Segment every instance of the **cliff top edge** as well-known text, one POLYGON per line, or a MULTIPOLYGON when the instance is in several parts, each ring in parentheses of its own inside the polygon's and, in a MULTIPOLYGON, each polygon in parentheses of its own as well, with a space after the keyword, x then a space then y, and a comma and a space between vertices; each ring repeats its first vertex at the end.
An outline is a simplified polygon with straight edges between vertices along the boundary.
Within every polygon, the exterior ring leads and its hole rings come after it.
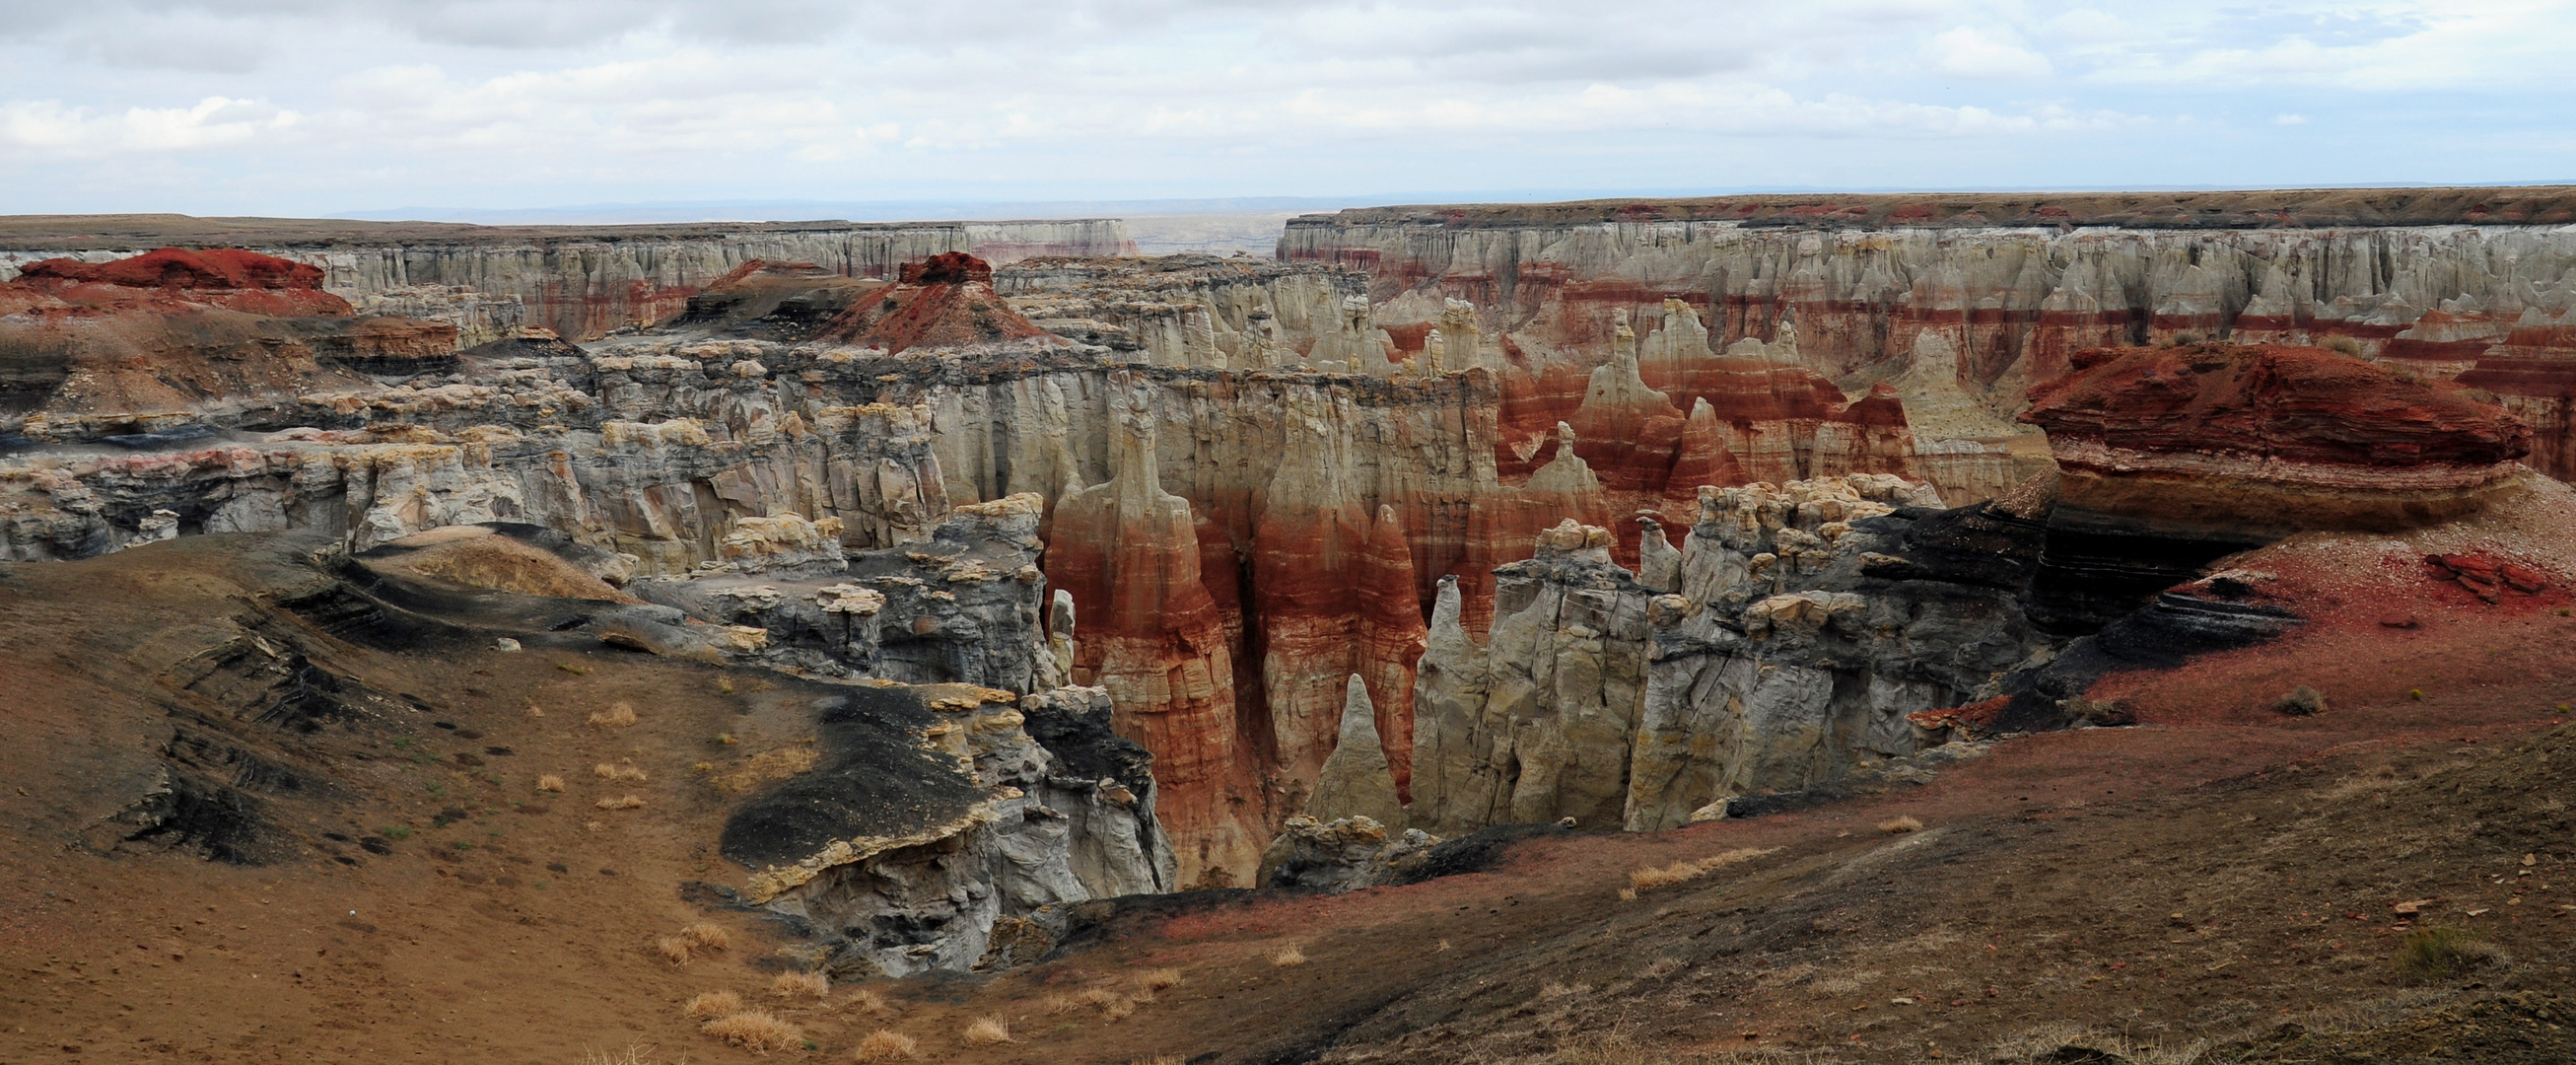
POLYGON ((466 247, 497 244, 680 239, 844 231, 881 233, 1017 225, 1081 225, 1117 222, 1109 218, 876 222, 833 220, 667 223, 610 225, 524 225, 490 226, 462 223, 247 217, 203 217, 178 214, 103 214, 95 215, 0 215, 0 248, 23 251, 71 252, 153 248, 162 246, 305 247, 409 245, 466 247))
POLYGON ((1666 199, 1604 199, 1549 203, 1384 206, 1298 216, 1286 223, 1290 230, 1378 225, 1440 226, 1462 228, 1638 222, 1731 221, 1751 226, 1812 229, 1849 228, 2114 227, 2153 229, 2325 228, 2442 225, 2556 225, 2576 223, 2576 185, 2545 186, 2247 190, 2198 192, 1824 193, 1758 194, 1666 199))

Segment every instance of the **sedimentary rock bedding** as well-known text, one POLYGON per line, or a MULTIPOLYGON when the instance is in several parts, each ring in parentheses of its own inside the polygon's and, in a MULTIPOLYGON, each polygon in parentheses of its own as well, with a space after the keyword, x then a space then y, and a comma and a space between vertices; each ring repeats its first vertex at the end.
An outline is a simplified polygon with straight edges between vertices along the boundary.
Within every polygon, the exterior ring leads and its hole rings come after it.
MULTIPOLYGON (((282 336, 354 337, 353 319, 312 267, 246 253, 168 252, 117 263, 36 266, 8 286, 8 329, 112 313, 175 339, 140 362, 160 391, 21 372, 0 470, 0 521, 12 559, 81 558, 196 532, 318 531, 385 577, 599 598, 564 629, 613 646, 863 683, 962 684, 1027 700, 1067 685, 1098 685, 1110 726, 1154 756, 1158 885, 1254 883, 1290 818, 1452 837, 1511 821, 1647 830, 1760 811, 1839 788, 1917 783, 1997 732, 2111 722, 2084 694, 2130 647, 2218 648, 2278 636, 2298 613, 2183 588, 2217 558, 2304 529, 2402 528, 2473 517, 2518 482, 2528 430, 2467 387, 2319 348, 2209 344, 2082 350, 2008 394, 1977 378, 1972 337, 1917 322, 1911 365, 1876 377, 1792 321, 1734 339, 1686 292, 1635 300, 1573 282, 1471 302, 1442 274, 1389 293, 1385 276, 1296 261, 1031 259, 997 268, 961 252, 931 254, 881 280, 797 259, 747 261, 698 287, 655 326, 576 345, 539 329, 429 355, 418 340, 248 357, 185 326, 211 315, 282 336), (512 552, 534 533, 424 544, 423 532, 459 526, 543 531, 549 556, 586 559, 569 577, 512 552), (2212 624, 2234 635, 2211 643, 2164 635, 2212 624)), ((983 949, 961 939, 930 952, 950 967, 983 949)), ((1683 239, 1743 250, 1751 230, 1683 239)))

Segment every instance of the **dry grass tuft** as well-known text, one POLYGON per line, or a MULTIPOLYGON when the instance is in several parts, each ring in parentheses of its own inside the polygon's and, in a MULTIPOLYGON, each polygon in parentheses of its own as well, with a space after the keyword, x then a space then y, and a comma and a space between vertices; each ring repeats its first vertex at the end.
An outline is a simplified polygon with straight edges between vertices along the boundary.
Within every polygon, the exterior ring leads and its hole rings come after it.
POLYGON ((758 1053, 788 1049, 803 1043, 803 1033, 800 1027, 764 1011, 745 1011, 727 1015, 706 1022, 700 1027, 703 1032, 758 1053))
POLYGON ((645 800, 638 796, 630 794, 625 796, 600 799, 594 804, 596 808, 604 810, 620 810, 641 808, 646 805, 645 800))
POLYGON ((1633 887, 1628 887, 1619 889, 1618 894, 1619 900, 1623 902, 1632 902, 1636 900, 1638 896, 1637 890, 1633 887))
POLYGON ((1160 968, 1140 972, 1136 978, 1138 985, 1148 991, 1158 991, 1183 984, 1183 976, 1181 971, 1175 968, 1160 968))
POLYGON ((685 936, 667 936, 659 939, 655 945, 657 953, 668 962, 675 965, 684 965, 693 958, 694 945, 685 936))
POLYGON ((2416 981, 2438 981, 2460 976, 2497 960, 2501 953, 2479 932, 2465 928, 2436 926, 2416 929, 2406 935, 2394 964, 2399 976, 2416 981))
POLYGON ((1059 992, 1047 994, 1042 1001, 1045 1008, 1051 1014, 1061 1014, 1079 1008, 1083 1003, 1081 999, 1074 995, 1059 992))
POLYGON ((742 1012, 743 1003, 739 995, 731 991, 714 991, 695 995, 684 1007, 684 1014, 692 1019, 705 1020, 742 1012))
POLYGON ((1772 853, 1780 848, 1741 848, 1703 859, 1678 861, 1663 867, 1640 869, 1630 873, 1631 886, 1637 890, 1646 890, 1684 882, 1704 875, 1717 869, 1772 853))
POLYGON ((639 767, 629 766, 622 767, 603 762, 595 765, 593 770, 594 776, 604 779, 612 780, 642 782, 648 779, 646 772, 639 767))
POLYGON ((628 702, 620 701, 611 705, 608 709, 595 712, 589 716, 588 723, 592 725, 624 727, 635 725, 638 719, 634 709, 628 702))
POLYGON ((962 1037, 968 1045, 983 1046, 1009 1042, 1013 1041, 1007 1026, 1000 1018, 993 1016, 985 1016, 975 1019, 965 1030, 962 1037))
POLYGON ((1888 834, 1902 834, 1920 831, 1924 827, 1920 819, 1907 815, 1883 821, 1876 826, 1880 832, 1888 834))
POLYGON ((721 790, 731 793, 744 793, 770 781, 787 779, 811 770, 819 763, 819 755, 813 748, 805 746, 790 746, 760 753, 740 762, 730 771, 710 776, 708 781, 721 790))
POLYGON ((536 788, 541 792, 553 792, 558 793, 565 790, 565 782, 561 776, 549 774, 540 776, 536 783, 536 788))
POLYGON ((585 1050, 581 1059, 581 1065, 658 1065, 658 1058, 642 1045, 631 1045, 621 1052, 585 1050))
POLYGON ((844 1007, 864 1010, 877 1013, 887 1012, 890 1008, 886 1000, 872 990, 861 988, 843 1002, 844 1007))
POLYGON ((1106 1019, 1112 1021, 1122 1020, 1134 1014, 1137 1007, 1132 1000, 1121 997, 1104 1007, 1103 1014, 1106 1019))
POLYGON ((1116 991, 1106 988, 1091 988, 1077 996, 1077 1001, 1106 1011, 1115 1005, 1129 1001, 1127 997, 1116 991))
POLYGON ((854 1055, 855 1060, 861 1062, 881 1062, 913 1057, 917 1051, 917 1041, 911 1037, 886 1029, 879 1029, 860 1041, 854 1055))
POLYGON ((700 922, 688 926, 681 930, 680 934, 696 947, 715 950, 729 949, 730 944, 729 932, 723 926, 706 922, 700 922))
POLYGON ((1277 967, 1291 967, 1305 964, 1308 959, 1299 945, 1292 944, 1271 953, 1268 958, 1271 964, 1277 967))
POLYGON ((1158 1055, 1135 1058, 1128 1065, 1185 1065, 1186 1059, 1177 1055, 1158 1055))
POLYGON ((771 986, 771 993, 776 996, 789 997, 800 995, 810 995, 817 998, 828 998, 830 989, 829 979, 825 974, 814 972, 784 972, 775 977, 771 986))

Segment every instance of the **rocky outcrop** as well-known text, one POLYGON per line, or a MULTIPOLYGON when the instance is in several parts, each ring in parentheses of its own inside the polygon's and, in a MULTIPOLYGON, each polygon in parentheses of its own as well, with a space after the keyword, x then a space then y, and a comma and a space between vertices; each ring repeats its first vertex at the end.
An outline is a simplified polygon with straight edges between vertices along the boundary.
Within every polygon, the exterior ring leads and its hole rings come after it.
POLYGON ((1440 839, 1415 828, 1398 833, 1370 817, 1358 816, 1323 822, 1304 815, 1289 818, 1264 855, 1259 868, 1259 886, 1331 894, 1407 882, 1423 869, 1440 839))
POLYGON ((857 689, 820 715, 828 744, 852 712, 899 718, 927 712, 915 751, 842 748, 833 760, 763 794, 733 814, 724 834, 726 856, 756 869, 738 897, 799 923, 818 967, 848 979, 1035 961, 1066 928, 1068 903, 1173 888, 1171 854, 1156 817, 1151 756, 1109 730, 1110 699, 1098 688, 1067 688, 1021 698, 964 685, 857 689), (946 765, 963 779, 903 781, 886 769, 905 758, 946 765), (914 810, 929 812, 889 826, 880 806, 907 787, 914 810))

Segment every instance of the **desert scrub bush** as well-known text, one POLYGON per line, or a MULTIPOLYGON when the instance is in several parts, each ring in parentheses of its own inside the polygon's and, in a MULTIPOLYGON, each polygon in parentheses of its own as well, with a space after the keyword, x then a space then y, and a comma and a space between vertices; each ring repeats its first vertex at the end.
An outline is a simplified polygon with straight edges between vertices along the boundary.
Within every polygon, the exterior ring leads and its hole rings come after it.
POLYGON ((886 1029, 880 1029, 863 1038, 856 1047, 854 1059, 860 1062, 886 1062, 913 1057, 917 1049, 917 1041, 911 1037, 886 1029))
POLYGON ((594 765, 594 776, 608 780, 642 782, 649 779, 647 773, 639 767, 631 766, 619 766, 604 762, 594 765))
POLYGON ((791 997, 799 995, 810 995, 817 998, 825 998, 829 996, 830 984, 826 974, 815 972, 784 972, 775 977, 771 986, 771 994, 782 997, 791 997))
POLYGON ((674 965, 684 965, 693 959, 695 947, 685 936, 664 936, 655 941, 654 949, 663 959, 674 965))
POLYGON ((537 791, 544 792, 559 793, 565 790, 565 782, 561 776, 548 774, 540 776, 536 783, 537 791))
POLYGON ((863 988, 854 993, 842 1003, 845 1008, 860 1009, 875 1013, 887 1012, 890 1007, 884 998, 872 990, 863 988))
POLYGON ((596 808, 604 810, 620 810, 641 808, 646 805, 645 800, 638 796, 630 794, 624 796, 600 799, 594 804, 596 808))
POLYGON ((1677 861, 1666 866, 1635 870, 1630 875, 1632 888, 1640 891, 1688 881, 1723 867, 1776 852, 1776 848, 1740 848, 1702 859, 1677 861))
POLYGON ((1920 831, 1924 826, 1918 818, 1906 815, 1879 822, 1876 827, 1881 832, 1887 834, 1902 834, 1920 831))
POLYGON ((1011 1042, 1012 1038, 1004 1021, 994 1016, 983 1016, 975 1019, 964 1031, 962 1037, 968 1045, 983 1046, 1011 1042))
POLYGON ((730 947, 729 933, 723 926, 707 922, 698 922, 681 929, 680 935, 686 938, 695 947, 713 950, 724 950, 730 947))
POLYGON ((739 995, 731 991, 714 991, 701 993, 693 997, 684 1006, 684 1014, 691 1019, 706 1020, 742 1012, 743 1003, 739 995))
POLYGON ((1159 968, 1144 971, 1137 974, 1136 979, 1137 985, 1148 991, 1158 991, 1177 986, 1183 983, 1183 975, 1178 968, 1159 968))
POLYGON ((2481 933, 2465 928, 2434 926, 2412 930, 2402 942, 2394 963, 2398 974, 2406 979, 2428 982, 2456 977, 2497 960, 2498 952, 2481 933))
POLYGON ((2328 350, 2349 356, 2359 357, 2362 353, 2362 347, 2358 340, 2347 336, 2335 336, 2327 339, 2322 346, 2328 350))
POLYGON ((700 1030, 728 1043, 761 1053, 795 1047, 803 1042, 803 1033, 800 1027, 763 1010, 731 1013, 705 1022, 700 1030))
POLYGON ((2316 688, 2305 685, 2300 685, 2274 702, 2272 708, 2275 712, 2288 716, 2310 716, 2323 712, 2325 708, 2325 698, 2316 688))
POLYGON ((595 712, 589 716, 588 723, 592 725, 620 727, 636 725, 638 719, 634 708, 628 702, 620 701, 603 710, 595 712))
POLYGON ((1268 956, 1269 962, 1276 967, 1290 967, 1304 965, 1308 959, 1299 945, 1292 944, 1272 952, 1268 956))

